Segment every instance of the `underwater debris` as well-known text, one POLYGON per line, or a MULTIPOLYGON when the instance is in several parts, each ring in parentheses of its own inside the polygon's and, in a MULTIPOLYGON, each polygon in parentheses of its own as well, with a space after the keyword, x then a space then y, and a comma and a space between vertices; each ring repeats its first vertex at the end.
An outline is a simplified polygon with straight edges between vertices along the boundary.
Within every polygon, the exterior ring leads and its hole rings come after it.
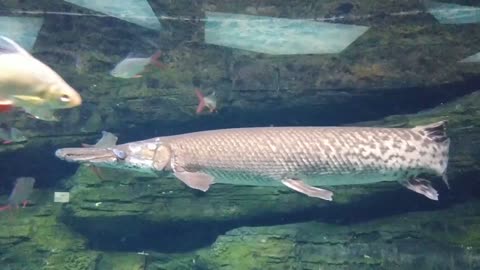
POLYGON ((64 0, 67 2, 89 9, 103 13, 119 19, 123 20, 154 30, 161 30, 161 25, 156 15, 149 4, 147 0, 124 0, 120 1, 102 0, 64 0))
POLYGON ((210 12, 206 12, 205 35, 205 43, 246 50, 256 52, 277 55, 310 54, 331 54, 341 52, 369 29, 369 27, 363 26, 332 23, 320 22, 302 19, 289 19, 226 13, 210 12))
POLYGON ((54 202, 59 203, 68 203, 70 200, 70 193, 68 192, 54 192, 54 202))
POLYGON ((36 41, 39 31, 42 26, 43 22, 43 18, 39 17, 24 17, 4 16, 0 16, 0 35, 8 37, 15 41, 28 51, 31 51, 36 41))
POLYGON ((434 16, 437 21, 442 24, 459 24, 480 23, 480 7, 468 6, 449 3, 438 2, 434 1, 426 1, 425 6, 430 14, 434 16))

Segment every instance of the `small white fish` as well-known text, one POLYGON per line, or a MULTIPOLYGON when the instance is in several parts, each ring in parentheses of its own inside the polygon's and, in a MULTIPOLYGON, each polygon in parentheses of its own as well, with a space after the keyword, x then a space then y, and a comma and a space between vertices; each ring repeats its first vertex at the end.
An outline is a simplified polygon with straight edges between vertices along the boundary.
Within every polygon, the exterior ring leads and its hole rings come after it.
POLYGON ((4 112, 9 110, 15 106, 21 107, 35 118, 50 121, 56 120, 53 114, 53 110, 79 106, 82 102, 81 96, 54 71, 49 67, 31 55, 19 45, 12 40, 4 36, 0 36, 0 112, 4 112))
POLYGON ((205 107, 208 108, 211 113, 217 111, 217 102, 216 93, 214 92, 207 96, 203 96, 203 95, 199 89, 195 88, 194 90, 198 99, 199 104, 198 104, 197 108, 196 113, 199 114, 203 111, 205 107))
POLYGON ((127 79, 134 78, 138 78, 142 77, 141 73, 145 71, 146 67, 151 63, 159 68, 163 68, 163 64, 158 61, 158 60, 161 55, 161 51, 159 51, 150 57, 146 58, 137 58, 128 56, 116 65, 112 71, 111 69, 110 75, 114 77, 127 79))

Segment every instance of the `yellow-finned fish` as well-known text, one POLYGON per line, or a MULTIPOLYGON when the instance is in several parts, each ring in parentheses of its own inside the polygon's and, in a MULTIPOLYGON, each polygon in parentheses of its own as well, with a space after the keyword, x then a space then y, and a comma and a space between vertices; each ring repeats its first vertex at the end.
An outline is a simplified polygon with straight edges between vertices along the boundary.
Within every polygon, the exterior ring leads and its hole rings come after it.
POLYGON ((14 41, 4 36, 0 36, 0 111, 4 112, 9 110, 14 106, 23 108, 28 113, 38 119, 49 121, 58 121, 52 112, 57 109, 70 108, 81 105, 82 101, 82 97, 54 71, 49 67, 35 58, 14 41))

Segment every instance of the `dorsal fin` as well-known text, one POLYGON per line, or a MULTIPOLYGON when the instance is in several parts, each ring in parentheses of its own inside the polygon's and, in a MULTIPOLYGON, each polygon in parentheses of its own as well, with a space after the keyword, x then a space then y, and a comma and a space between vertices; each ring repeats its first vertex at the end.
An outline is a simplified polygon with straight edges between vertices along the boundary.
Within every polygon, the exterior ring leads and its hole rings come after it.
POLYGON ((115 135, 109 132, 103 131, 102 132, 102 138, 92 147, 99 148, 106 148, 115 146, 118 139, 115 135))
POLYGON ((431 124, 421 126, 417 126, 412 129, 416 131, 420 131, 424 132, 427 137, 432 140, 439 143, 443 143, 447 144, 449 140, 447 135, 446 132, 446 125, 447 121, 443 119, 443 121, 436 122, 431 124))
POLYGON ((116 136, 109 132, 103 131, 102 132, 102 137, 98 140, 96 144, 93 145, 89 144, 82 143, 82 147, 89 148, 107 148, 115 146, 118 139, 116 136))
POLYGON ((31 57, 31 55, 24 49, 18 44, 14 41, 4 36, 0 36, 0 54, 9 53, 17 53, 22 54, 22 55, 31 57))

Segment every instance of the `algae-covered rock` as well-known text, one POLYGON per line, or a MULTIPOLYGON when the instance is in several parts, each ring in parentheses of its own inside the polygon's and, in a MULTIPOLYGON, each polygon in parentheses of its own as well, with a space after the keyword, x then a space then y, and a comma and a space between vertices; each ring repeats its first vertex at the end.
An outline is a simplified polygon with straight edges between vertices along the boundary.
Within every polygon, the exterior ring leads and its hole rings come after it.
POLYGON ((101 258, 98 263, 96 269, 100 269, 131 270, 142 270, 146 269, 146 257, 148 254, 143 255, 141 254, 135 254, 123 252, 124 253, 116 252, 108 252, 102 254, 101 258))
MULTIPOLYGON (((53 203, 53 192, 50 190, 39 190, 37 189, 30 198, 31 203, 26 208, 12 209, 1 212, 0 225, 0 264, 2 269, 28 270, 33 269, 51 270, 55 269, 82 270, 95 270, 98 253, 86 250, 85 240, 82 236, 67 228, 68 227, 59 221, 59 215, 61 206, 53 203)), ((6 201, 6 197, 2 195, 1 202, 6 201)))
MULTIPOLYGON (((303 212, 307 213, 327 207, 328 202, 308 198, 281 187, 275 188, 216 185, 210 189, 208 194, 192 190, 173 178, 157 178, 137 177, 121 171, 100 170, 101 179, 87 168, 81 168, 69 181, 71 198, 71 202, 66 206, 63 219, 71 226, 89 237, 94 244, 106 248, 112 246, 129 248, 134 247, 152 247, 167 251, 191 249, 212 241, 217 234, 237 224, 275 220, 279 221, 295 213, 303 212), (145 236, 150 234, 160 234, 154 239, 145 236), (118 228, 117 223, 125 225, 118 228)), ((334 190, 338 192, 338 204, 344 204, 356 200, 360 200, 367 189, 361 188, 339 188, 334 190)), ((389 190, 388 186, 381 185, 373 188, 379 192, 380 196, 391 196, 380 192, 389 190)))
POLYGON ((97 270, 97 263, 99 256, 99 252, 89 251, 78 251, 76 252, 59 252, 48 257, 45 261, 45 266, 41 269, 48 270, 60 269, 71 270, 97 270))
MULTIPOLYGON (((109 269, 122 270, 145 270, 145 255, 133 253, 124 253, 106 252, 90 249, 84 237, 69 228, 62 222, 60 216, 62 204, 53 203, 53 191, 36 189, 30 199, 30 203, 26 208, 12 209, 0 213, 0 270, 30 270, 34 269, 43 270, 105 270, 109 269)), ((1 196, 1 202, 6 201, 6 196, 1 196)))
POLYGON ((450 209, 441 211, 412 213, 363 223, 337 225, 314 222, 265 227, 246 227, 233 230, 219 237, 212 246, 196 253, 195 264, 200 269, 326 269, 426 269, 476 269, 480 268, 479 244, 477 236, 479 201, 457 206, 450 209))

